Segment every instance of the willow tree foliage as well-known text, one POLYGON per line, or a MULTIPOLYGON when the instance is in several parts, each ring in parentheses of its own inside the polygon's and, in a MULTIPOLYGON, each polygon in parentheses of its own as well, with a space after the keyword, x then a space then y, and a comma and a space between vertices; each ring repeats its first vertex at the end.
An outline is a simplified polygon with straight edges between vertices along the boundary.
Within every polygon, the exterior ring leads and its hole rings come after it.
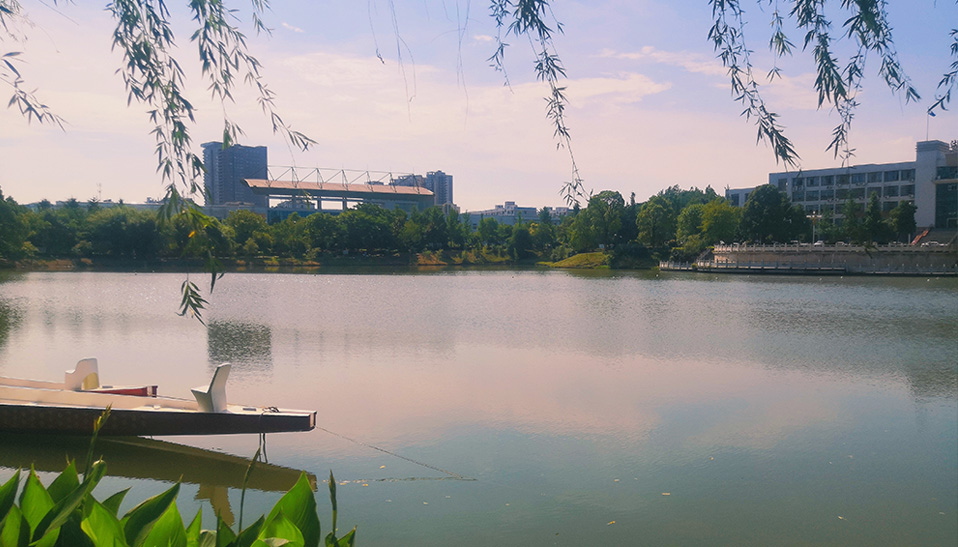
MULTIPOLYGON (((771 34, 767 43, 776 60, 793 54, 797 47, 785 30, 789 20, 801 33, 801 51, 810 53, 815 63, 816 77, 813 85, 818 97, 818 106, 835 108, 841 121, 832 131, 832 140, 827 149, 845 164, 855 154, 849 143, 849 134, 863 83, 867 60, 878 57, 880 77, 892 91, 903 96, 906 103, 921 99, 899 59, 888 14, 889 0, 756 0, 759 7, 769 7, 771 34), (842 41, 851 42, 850 54, 843 58, 838 54, 837 44, 842 41), (836 7, 845 19, 837 28, 832 17, 836 7)), ((761 94, 760 78, 751 59, 752 50, 746 41, 744 8, 739 0, 710 0, 714 22, 708 36, 727 70, 733 95, 744 107, 742 114, 757 125, 757 140, 769 143, 777 159, 790 167, 797 167, 799 156, 779 123, 778 115, 769 109, 761 94)), ((949 34, 953 39, 949 49, 951 61, 937 87, 935 99, 928 108, 929 116, 946 107, 958 82, 958 29, 952 29, 949 34)), ((777 63, 766 74, 768 82, 782 75, 777 63)))

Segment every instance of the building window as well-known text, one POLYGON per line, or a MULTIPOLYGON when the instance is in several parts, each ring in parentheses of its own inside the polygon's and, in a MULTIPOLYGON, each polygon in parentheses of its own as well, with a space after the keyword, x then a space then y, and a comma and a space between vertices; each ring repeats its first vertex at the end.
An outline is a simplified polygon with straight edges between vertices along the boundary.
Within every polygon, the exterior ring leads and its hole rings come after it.
POLYGON ((863 188, 854 188, 850 190, 850 196, 854 199, 864 199, 865 195, 864 191, 866 190, 863 188))
POLYGON ((803 186, 805 181, 804 177, 796 177, 793 179, 793 183, 795 187, 801 187, 803 186))
POLYGON ((894 201, 887 201, 882 203, 882 211, 887 213, 893 209, 897 206, 898 202, 894 201))
POLYGON ((854 184, 863 184, 865 181, 866 175, 863 173, 856 173, 851 175, 851 183, 854 184))
POLYGON ((884 172, 884 182, 896 182, 900 180, 899 175, 900 177, 900 172, 896 170, 888 171, 884 172))
POLYGON ((899 194, 899 187, 896 185, 893 185, 884 187, 884 197, 897 197, 899 194))
POLYGON ((849 184, 849 175, 845 174, 846 175, 837 175, 836 180, 837 184, 841 185, 845 185, 849 184))
POLYGON ((807 191, 805 197, 806 201, 815 201, 819 200, 819 192, 817 191, 807 191))
POLYGON ((820 192, 820 196, 822 200, 829 200, 834 199, 835 195, 835 190, 829 189, 827 190, 823 190, 820 192))
POLYGON ((809 204, 805 206, 805 211, 810 213, 814 213, 818 210, 818 206, 816 205, 809 204))
POLYGON ((953 228, 958 227, 958 183, 936 184, 936 206, 935 213, 936 217, 935 224, 937 228, 953 228))
POLYGON ((958 166, 941 166, 937 168, 936 176, 936 180, 958 179, 958 166))
POLYGON ((840 200, 845 200, 848 198, 849 194, 849 190, 847 189, 837 189, 835 195, 836 198, 840 200))
POLYGON ((905 185, 901 186, 901 196, 914 196, 915 192, 915 187, 914 183, 909 185, 905 185))
POLYGON ((830 175, 826 176, 822 176, 821 179, 821 185, 824 186, 833 186, 834 182, 834 176, 830 175))
POLYGON ((868 195, 869 199, 872 195, 878 195, 876 196, 881 197, 881 189, 879 188, 872 188, 868 190, 868 195))
POLYGON ((731 205, 734 206, 738 206, 740 205, 739 196, 738 194, 733 194, 729 196, 728 195, 728 200, 731 205))
POLYGON ((871 172, 867 174, 867 181, 870 183, 876 183, 882 181, 882 172, 871 172))
POLYGON ((808 177, 806 180, 807 186, 811 187, 820 185, 819 184, 819 178, 817 177, 808 177))
POLYGON ((793 202, 804 201, 804 192, 801 191, 797 191, 792 193, 792 200, 793 202))
POLYGON ((777 183, 777 186, 780 191, 785 192, 787 188, 787 178, 780 178, 777 183))

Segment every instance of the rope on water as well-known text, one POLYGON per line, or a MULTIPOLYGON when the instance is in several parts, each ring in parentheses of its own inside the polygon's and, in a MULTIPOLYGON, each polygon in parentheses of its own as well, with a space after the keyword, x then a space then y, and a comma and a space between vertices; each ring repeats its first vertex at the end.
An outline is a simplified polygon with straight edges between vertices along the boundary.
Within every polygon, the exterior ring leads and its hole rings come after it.
MULTIPOLYGON (((409 462, 432 470, 437 471, 457 480, 468 481, 476 481, 477 479, 464 476, 454 472, 400 455, 390 451, 349 437, 329 430, 320 426, 316 426, 316 428, 335 436, 339 437, 352 443, 372 449, 409 462)), ((388 481, 391 479, 378 479, 388 481)))

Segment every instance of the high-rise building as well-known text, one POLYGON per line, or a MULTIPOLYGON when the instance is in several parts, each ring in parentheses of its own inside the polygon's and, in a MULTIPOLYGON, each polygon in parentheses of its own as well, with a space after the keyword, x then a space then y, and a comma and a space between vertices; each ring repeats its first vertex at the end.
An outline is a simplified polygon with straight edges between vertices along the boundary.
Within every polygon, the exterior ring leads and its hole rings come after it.
POLYGON ((251 147, 235 145, 224 148, 221 142, 210 142, 202 144, 205 169, 204 181, 207 206, 246 203, 259 207, 268 207, 267 196, 254 194, 248 186, 243 183, 243 179, 267 179, 267 147, 263 146, 251 147))
POLYGON ((432 171, 426 173, 425 182, 425 188, 435 193, 435 204, 438 206, 454 203, 453 198, 453 175, 448 175, 441 171, 432 171))
POLYGON ((453 205, 453 175, 448 175, 441 171, 432 171, 427 173, 425 177, 421 175, 402 175, 392 180, 391 184, 399 186, 422 187, 434 193, 435 199, 434 205, 438 206, 453 205))

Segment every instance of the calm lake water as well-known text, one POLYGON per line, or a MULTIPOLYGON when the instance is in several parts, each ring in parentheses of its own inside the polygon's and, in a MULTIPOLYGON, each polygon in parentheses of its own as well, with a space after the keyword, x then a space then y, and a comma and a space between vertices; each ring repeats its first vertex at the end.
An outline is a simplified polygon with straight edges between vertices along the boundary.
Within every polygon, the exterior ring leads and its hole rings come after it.
MULTIPOLYGON (((0 274, 0 375, 56 380, 81 357, 96 356, 104 383, 158 383, 162 395, 188 396, 189 388, 207 382, 215 365, 229 360, 234 366, 228 389, 231 401, 317 410, 319 428, 308 433, 270 435, 267 446, 270 463, 316 475, 323 534, 330 524, 324 479, 332 469, 339 481, 340 530, 357 525, 360 545, 958 545, 958 279, 924 279, 752 277, 540 271, 442 271, 398 274, 227 274, 211 297, 207 328, 174 315, 183 274, 53 273, 0 274)), ((177 504, 185 514, 239 511, 235 476, 243 466, 220 464, 208 453, 150 457, 151 448, 106 447, 102 449, 115 473, 95 491, 102 497, 131 485, 130 505, 164 489, 182 473, 185 482, 177 504)), ((65 441, 46 439, 0 438, 0 480, 36 460, 40 469, 62 468, 65 441)), ((250 457, 259 445, 256 436, 162 439, 194 447, 250 457)), ((270 508, 289 477, 278 470, 246 496, 246 521, 270 508)))

